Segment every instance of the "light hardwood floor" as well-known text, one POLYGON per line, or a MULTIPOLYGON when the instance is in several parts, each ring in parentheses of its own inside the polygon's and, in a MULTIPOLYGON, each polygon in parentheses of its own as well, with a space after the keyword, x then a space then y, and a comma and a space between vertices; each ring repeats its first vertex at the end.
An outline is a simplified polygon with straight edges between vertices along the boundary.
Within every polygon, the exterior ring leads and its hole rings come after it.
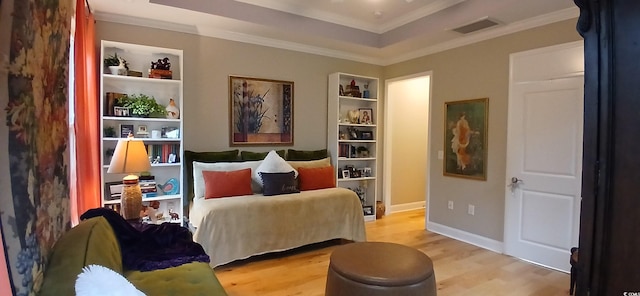
MULTIPOLYGON (((456 295, 536 295, 542 296, 568 295, 569 275, 564 273, 544 268, 504 255, 493 252, 428 231, 424 229, 424 210, 415 210, 390 215, 366 224, 368 241, 380 241, 400 243, 419 249, 428 255, 433 261, 439 296, 456 295)), ((308 295, 324 295, 326 276, 330 254, 339 244, 333 242, 319 244, 277 254, 271 254, 236 262, 215 268, 216 275, 230 296, 259 295, 263 296, 308 295)))

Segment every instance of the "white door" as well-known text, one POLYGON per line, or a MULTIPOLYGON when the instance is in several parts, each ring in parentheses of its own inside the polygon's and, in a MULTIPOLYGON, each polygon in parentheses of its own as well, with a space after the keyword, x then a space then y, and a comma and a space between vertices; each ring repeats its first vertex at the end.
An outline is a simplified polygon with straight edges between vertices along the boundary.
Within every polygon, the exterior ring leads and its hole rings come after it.
POLYGON ((569 261, 569 249, 578 243, 582 161, 583 107, 583 75, 575 77, 533 82, 512 83, 510 92, 508 121, 505 220, 505 253, 509 255, 552 268, 568 272, 570 268, 569 261))

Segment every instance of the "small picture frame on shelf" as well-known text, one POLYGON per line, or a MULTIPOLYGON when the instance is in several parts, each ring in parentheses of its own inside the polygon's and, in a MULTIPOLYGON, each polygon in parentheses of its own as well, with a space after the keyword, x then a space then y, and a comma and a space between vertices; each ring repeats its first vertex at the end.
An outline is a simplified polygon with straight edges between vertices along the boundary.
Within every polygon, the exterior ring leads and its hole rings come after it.
POLYGON ((350 178, 359 178, 363 177, 361 175, 361 171, 357 169, 354 168, 350 170, 350 178))
POLYGON ((129 108, 125 107, 115 106, 114 109, 114 116, 121 117, 130 117, 129 108))
POLYGON ((373 124, 373 109, 371 108, 359 108, 359 123, 362 124, 373 124))
POLYGON ((350 178, 350 171, 348 170, 342 170, 342 177, 343 179, 347 179, 350 178))
POLYGON ((129 134, 133 133, 134 128, 133 124, 120 124, 120 138, 126 138, 130 135, 129 134))
POLYGON ((371 131, 363 131, 361 132, 360 133, 360 139, 363 140, 373 140, 373 132, 371 131))
POLYGON ((364 215, 373 215, 373 206, 363 206, 363 211, 364 215))
POLYGON ((137 131, 136 136, 140 138, 148 138, 149 136, 149 134, 148 129, 146 125, 139 125, 137 131))
POLYGON ((363 177, 371 177, 372 175, 372 171, 371 167, 366 167, 362 168, 363 173, 363 177))
POLYGON ((116 200, 121 198, 122 190, 124 185, 123 185, 122 181, 116 181, 114 182, 106 182, 105 185, 105 199, 110 200, 116 200))

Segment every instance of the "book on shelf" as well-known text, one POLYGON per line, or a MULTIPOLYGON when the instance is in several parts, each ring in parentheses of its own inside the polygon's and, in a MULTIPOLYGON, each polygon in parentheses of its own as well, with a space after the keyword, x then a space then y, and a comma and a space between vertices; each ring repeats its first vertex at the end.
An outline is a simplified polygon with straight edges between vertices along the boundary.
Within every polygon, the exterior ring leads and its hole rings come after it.
POLYGON ((146 144, 147 152, 150 160, 152 164, 163 163, 180 163, 179 154, 179 144, 146 144))
POLYGON ((142 193, 142 197, 143 199, 148 198, 157 197, 157 192, 149 192, 147 193, 142 193))
POLYGON ((157 191, 157 184, 154 176, 140 176, 139 179, 139 185, 143 194, 148 193, 156 193, 157 191))
POLYGON ((356 146, 350 144, 342 143, 340 145, 339 143, 338 155, 339 157, 350 158, 356 158, 356 146))

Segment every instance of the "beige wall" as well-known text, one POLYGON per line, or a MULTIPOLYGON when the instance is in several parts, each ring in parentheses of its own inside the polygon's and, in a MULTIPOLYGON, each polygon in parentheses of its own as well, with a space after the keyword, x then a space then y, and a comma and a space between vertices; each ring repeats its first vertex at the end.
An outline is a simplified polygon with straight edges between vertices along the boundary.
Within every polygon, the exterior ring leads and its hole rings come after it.
POLYGON ((537 28, 454 49, 386 67, 384 75, 386 79, 427 71, 433 71, 432 89, 431 138, 429 198, 429 217, 430 221, 502 242, 503 234, 506 151, 506 136, 509 66, 509 54, 521 51, 580 40, 575 28, 576 20, 569 20, 537 28), (444 102, 478 98, 489 97, 488 150, 487 181, 480 181, 443 176, 443 161, 437 159, 438 150, 446 149, 443 137, 443 114, 444 102), (467 204, 475 204, 475 216, 467 215, 467 204), (454 200, 454 211, 447 210, 447 200, 454 200))
MULTIPOLYGON (((295 81, 294 118, 295 149, 317 149, 326 147, 327 77, 331 72, 343 72, 378 77, 384 80, 432 70, 431 148, 428 160, 431 164, 429 174, 429 213, 431 221, 502 242, 504 207, 506 135, 509 54, 525 50, 580 40, 575 30, 575 20, 569 20, 426 56, 409 61, 384 67, 303 53, 169 31, 105 22, 97 22, 97 43, 100 39, 184 49, 184 91, 185 149, 200 151, 228 150, 228 74, 295 81), (444 101, 489 97, 488 181, 478 181, 442 176, 442 161, 437 159, 437 152, 445 148, 442 123, 444 101), (475 205, 475 216, 466 215, 466 206, 469 202, 475 205), (447 200, 453 200, 456 206, 453 211, 447 210, 447 200)), ((257 151, 267 151, 270 147, 242 148, 257 151)), ((383 181, 379 180, 379 190, 383 181)))
MULTIPOLYGON (((229 149, 228 94, 228 75, 234 75, 294 81, 294 146, 285 148, 306 149, 326 149, 327 103, 328 74, 335 72, 344 72, 376 77, 381 77, 382 67, 357 62, 225 40, 163 30, 105 22, 98 22, 96 26, 97 47, 101 39, 180 49, 184 50, 184 106, 182 112, 184 119, 184 135, 185 149, 199 151, 215 151, 229 149)), ((266 151, 274 147, 240 147, 240 150, 266 151)))

